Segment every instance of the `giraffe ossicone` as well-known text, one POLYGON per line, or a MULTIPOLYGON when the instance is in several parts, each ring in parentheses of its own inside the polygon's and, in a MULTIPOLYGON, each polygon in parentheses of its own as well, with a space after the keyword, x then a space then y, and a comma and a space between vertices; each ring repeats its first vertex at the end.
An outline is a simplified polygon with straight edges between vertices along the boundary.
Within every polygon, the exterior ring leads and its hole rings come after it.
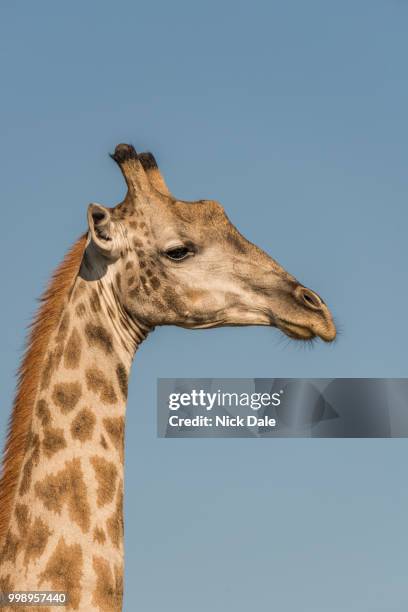
POLYGON ((19 381, 4 456, 0 495, 0 591, 57 590, 69 591, 69 610, 118 612, 122 607, 123 577, 123 503, 125 415, 129 370, 137 348, 155 326, 175 325, 193 329, 230 325, 263 325, 278 328, 293 339, 306 340, 318 337, 330 343, 337 334, 329 309, 316 293, 306 288, 262 250, 245 239, 231 223, 220 204, 211 200, 187 202, 176 199, 167 188, 152 153, 137 154, 133 146, 120 144, 112 156, 123 173, 128 189, 125 199, 113 208, 91 203, 88 209, 88 232, 77 241, 55 273, 43 297, 42 304, 31 329, 27 350, 20 368, 19 381))

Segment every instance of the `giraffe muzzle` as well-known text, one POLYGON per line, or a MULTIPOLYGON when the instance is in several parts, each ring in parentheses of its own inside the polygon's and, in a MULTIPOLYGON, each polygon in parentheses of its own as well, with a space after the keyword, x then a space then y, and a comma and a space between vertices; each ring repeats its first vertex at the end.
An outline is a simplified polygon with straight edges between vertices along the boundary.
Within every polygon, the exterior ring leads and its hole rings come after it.
POLYGON ((292 295, 297 305, 295 310, 288 308, 286 312, 282 316, 278 316, 276 323, 278 328, 291 338, 298 340, 308 340, 318 337, 327 342, 332 342, 336 337, 336 328, 331 313, 323 300, 313 291, 307 288, 302 285, 298 284, 293 291, 292 295))

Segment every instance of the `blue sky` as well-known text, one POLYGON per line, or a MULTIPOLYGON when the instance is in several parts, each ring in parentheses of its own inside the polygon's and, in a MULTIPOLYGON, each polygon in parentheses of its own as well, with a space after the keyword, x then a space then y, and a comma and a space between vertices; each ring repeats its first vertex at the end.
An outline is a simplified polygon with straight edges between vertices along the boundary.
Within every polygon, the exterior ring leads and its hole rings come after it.
POLYGON ((343 331, 334 346, 318 344, 310 351, 281 341, 277 331, 261 328, 229 329, 195 332, 172 328, 157 329, 141 348, 134 363, 128 406, 126 508, 126 610, 215 612, 277 609, 281 612, 370 612, 407 610, 408 598, 406 585, 408 493, 399 476, 408 456, 406 440, 156 440, 155 394, 157 377, 407 377, 406 275, 408 88, 406 76, 408 4, 398 0, 322 1, 174 2, 14 2, 2 7, 0 25, 1 71, 1 168, 3 301, 1 322, 0 379, 3 396, 0 433, 4 433, 14 391, 14 375, 23 346, 25 330, 47 278, 73 240, 85 229, 87 203, 94 200, 113 206, 125 192, 120 173, 107 155, 121 140, 154 152, 173 192, 183 199, 215 198, 222 202, 230 218, 249 239, 259 244, 305 284, 319 292, 332 309, 343 331))

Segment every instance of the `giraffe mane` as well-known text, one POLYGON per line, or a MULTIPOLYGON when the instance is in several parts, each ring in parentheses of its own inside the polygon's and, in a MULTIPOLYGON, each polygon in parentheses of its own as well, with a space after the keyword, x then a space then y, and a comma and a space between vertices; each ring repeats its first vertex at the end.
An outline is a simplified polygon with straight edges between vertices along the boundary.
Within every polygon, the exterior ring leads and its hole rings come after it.
POLYGON ((86 233, 76 241, 68 252, 61 263, 54 272, 48 285, 40 299, 40 306, 30 326, 26 344, 26 349, 19 368, 15 398, 8 428, 2 463, 2 472, 0 482, 0 541, 5 537, 10 519, 11 508, 14 498, 24 456, 27 436, 30 427, 34 403, 37 393, 43 364, 50 337, 59 321, 64 303, 78 273, 86 243, 86 233))

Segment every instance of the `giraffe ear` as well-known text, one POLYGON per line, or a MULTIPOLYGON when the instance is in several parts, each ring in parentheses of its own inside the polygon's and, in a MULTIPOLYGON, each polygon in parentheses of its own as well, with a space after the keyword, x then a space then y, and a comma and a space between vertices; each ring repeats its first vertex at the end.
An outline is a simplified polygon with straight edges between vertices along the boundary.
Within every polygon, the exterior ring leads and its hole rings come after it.
POLYGON ((97 249, 110 258, 114 258, 120 250, 115 230, 115 224, 112 220, 110 210, 107 208, 99 204, 91 203, 88 208, 88 222, 90 239, 97 249))

